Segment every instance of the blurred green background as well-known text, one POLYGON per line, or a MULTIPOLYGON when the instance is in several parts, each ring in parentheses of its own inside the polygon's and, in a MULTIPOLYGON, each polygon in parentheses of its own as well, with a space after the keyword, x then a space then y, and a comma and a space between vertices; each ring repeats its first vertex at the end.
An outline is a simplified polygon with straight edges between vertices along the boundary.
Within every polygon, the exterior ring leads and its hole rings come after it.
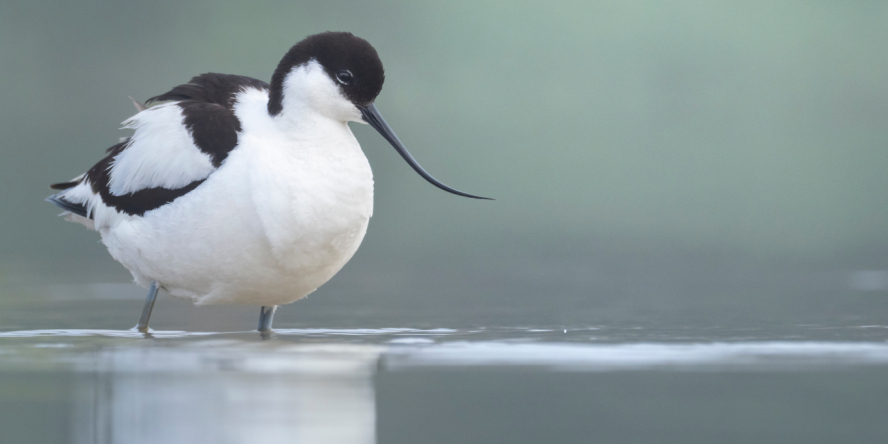
MULTIPOLYGON (((106 1, 51 2, 38 0, 0 2, 0 298, 19 301, 17 310, 52 300, 44 287, 130 281, 129 273, 111 259, 95 234, 56 218, 57 209, 44 201, 49 185, 85 172, 122 135, 119 123, 134 113, 128 95, 143 101, 203 72, 234 73, 268 80, 280 57, 303 36, 327 30, 347 30, 372 42, 384 62, 387 81, 377 104, 405 144, 430 173, 457 189, 497 198, 495 202, 473 201, 443 193, 420 179, 370 127, 352 125, 375 171, 376 211, 362 249, 338 276, 306 301, 280 312, 281 322, 308 322, 311 313, 349 314, 348 323, 574 323, 627 322, 710 323, 769 321, 787 323, 839 319, 855 322, 882 321, 888 311, 888 81, 888 3, 859 1, 657 1, 437 2, 379 1, 126 2, 106 1)), ((132 288, 133 323, 143 290, 132 288)), ((5 328, 21 319, 6 309, 5 328)))

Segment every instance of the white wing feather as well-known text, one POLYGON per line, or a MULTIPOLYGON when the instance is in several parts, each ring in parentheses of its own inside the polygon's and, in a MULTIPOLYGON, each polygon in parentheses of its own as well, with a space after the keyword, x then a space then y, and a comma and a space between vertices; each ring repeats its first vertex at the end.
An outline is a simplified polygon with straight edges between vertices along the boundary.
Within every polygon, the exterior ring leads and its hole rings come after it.
POLYGON ((208 154, 201 152, 195 144, 184 123, 184 117, 179 106, 175 103, 166 103, 145 110, 123 122, 124 127, 135 130, 126 149, 116 156, 110 169, 109 192, 118 196, 149 188, 160 187, 170 189, 181 188, 197 180, 205 179, 215 169, 208 154))

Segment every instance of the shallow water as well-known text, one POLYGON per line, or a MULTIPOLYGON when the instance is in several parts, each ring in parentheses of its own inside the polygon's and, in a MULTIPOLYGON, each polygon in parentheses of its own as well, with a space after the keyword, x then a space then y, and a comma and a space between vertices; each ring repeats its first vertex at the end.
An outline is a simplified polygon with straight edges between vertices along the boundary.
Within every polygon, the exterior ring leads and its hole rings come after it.
MULTIPOLYGON (((367 287, 367 276, 351 273, 323 288, 316 295, 277 310, 274 336, 265 340, 254 330, 258 316, 256 307, 196 307, 160 294, 147 335, 130 330, 140 312, 145 290, 126 283, 48 285, 36 279, 5 283, 0 300, 0 443, 454 443, 577 443, 802 442, 807 443, 888 442, 888 324, 884 323, 885 292, 842 292, 840 286, 785 277, 768 286, 741 285, 748 296, 733 309, 704 298, 687 300, 667 297, 679 290, 666 284, 653 286, 644 303, 614 298, 625 307, 600 307, 540 296, 536 289, 488 294, 505 302, 492 306, 466 300, 477 282, 454 283, 450 300, 434 299, 427 275, 415 274, 416 286, 388 298, 367 287), (782 308, 770 300, 815 294, 812 288, 834 296, 782 308), (411 305, 412 301, 429 301, 439 305, 411 305)), ((722 281, 710 285, 736 291, 722 281)))
POLYGON ((141 443, 325 442, 329 443, 576 442, 884 442, 888 435, 884 414, 888 406, 888 325, 837 326, 811 325, 753 329, 719 327, 658 329, 635 326, 600 325, 579 327, 417 328, 280 328, 266 341, 256 332, 195 332, 156 330, 147 335, 128 330, 90 329, 0 331, 0 442, 141 443))

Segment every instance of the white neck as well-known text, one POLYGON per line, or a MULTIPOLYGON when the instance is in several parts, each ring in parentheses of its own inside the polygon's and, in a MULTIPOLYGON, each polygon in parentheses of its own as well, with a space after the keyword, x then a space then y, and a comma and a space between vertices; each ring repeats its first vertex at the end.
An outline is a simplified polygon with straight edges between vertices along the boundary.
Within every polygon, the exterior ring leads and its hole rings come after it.
POLYGON ((316 60, 312 60, 307 63, 294 67, 285 77, 283 82, 282 111, 274 118, 285 126, 304 128, 305 124, 312 125, 317 124, 308 122, 319 122, 321 117, 344 124, 348 121, 361 121, 361 112, 341 92, 338 85, 327 74, 323 67, 316 60))

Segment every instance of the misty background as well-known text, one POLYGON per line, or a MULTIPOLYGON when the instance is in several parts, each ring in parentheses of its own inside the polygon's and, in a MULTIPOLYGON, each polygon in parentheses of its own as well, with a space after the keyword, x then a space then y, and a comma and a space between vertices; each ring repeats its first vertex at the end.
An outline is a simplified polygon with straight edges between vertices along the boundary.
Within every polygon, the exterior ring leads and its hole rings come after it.
MULTIPOLYGON (((735 2, 676 1, 420 2, 394 1, 46 2, 0 2, 0 328, 90 326, 102 313, 70 319, 45 315, 45 308, 69 309, 76 299, 102 292, 111 304, 128 304, 134 324, 144 296, 123 267, 112 260, 96 234, 55 217, 60 210, 45 201, 50 183, 65 181, 89 169, 126 132, 117 129, 135 111, 127 96, 143 101, 205 72, 240 74, 268 81, 281 56, 304 36, 328 30, 350 31, 374 44, 386 68, 386 84, 376 103, 407 147, 432 175, 457 189, 498 199, 492 202, 459 198, 436 189, 417 176, 371 127, 351 124, 374 169, 377 207, 361 250, 338 275, 309 298, 279 310, 275 326, 340 323, 344 325, 501 325, 636 323, 699 325, 884 321, 888 308, 888 61, 888 4, 881 2, 769 1, 735 2)), ((162 295, 157 309, 178 312, 178 323, 155 314, 156 325, 188 329, 183 320, 211 319, 199 311, 221 310, 254 323, 254 308, 195 308, 162 295)), ((215 329, 244 327, 235 322, 215 329)))

